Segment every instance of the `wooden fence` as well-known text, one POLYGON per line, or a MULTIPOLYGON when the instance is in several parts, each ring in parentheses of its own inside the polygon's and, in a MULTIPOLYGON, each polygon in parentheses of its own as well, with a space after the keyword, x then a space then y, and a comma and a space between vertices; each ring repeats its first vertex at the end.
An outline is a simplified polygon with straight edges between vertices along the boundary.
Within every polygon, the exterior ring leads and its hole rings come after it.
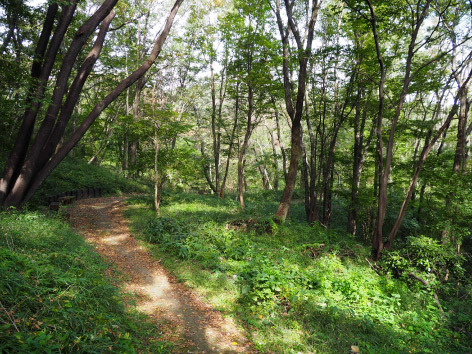
POLYGON ((59 210, 60 205, 64 205, 72 203, 74 201, 87 198, 100 197, 102 194, 102 188, 85 188, 66 192, 58 194, 48 198, 48 204, 50 209, 55 210, 59 210))

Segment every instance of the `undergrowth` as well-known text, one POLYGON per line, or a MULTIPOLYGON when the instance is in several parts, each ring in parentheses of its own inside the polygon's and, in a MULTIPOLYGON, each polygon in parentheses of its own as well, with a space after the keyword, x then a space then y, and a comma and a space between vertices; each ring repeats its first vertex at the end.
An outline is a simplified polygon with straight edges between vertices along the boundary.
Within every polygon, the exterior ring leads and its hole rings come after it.
POLYGON ((116 288, 105 274, 106 266, 97 254, 72 229, 57 218, 51 218, 35 212, 1 212, 0 217, 0 353, 133 353, 138 352, 161 353, 172 353, 170 348, 166 343, 159 340, 158 331, 146 317, 137 313, 125 295, 116 288))
POLYGON ((85 161, 68 157, 59 164, 59 165, 43 183, 30 202, 31 206, 43 205, 47 202, 47 198, 64 192, 76 190, 84 188, 102 188, 103 194, 140 193, 149 193, 150 187, 148 181, 135 180, 123 177, 114 169, 110 166, 98 166, 90 165, 85 161))
MULTIPOLYGON (((470 315, 467 310, 460 310, 457 301, 466 309, 472 305, 470 292, 459 299, 453 296, 447 301, 441 298, 444 316, 434 299, 435 287, 392 275, 395 264, 386 265, 396 254, 387 255, 383 270, 379 265, 374 271, 368 261, 369 248, 342 232, 324 229, 320 226, 309 227, 301 219, 303 205, 295 204, 292 208, 292 219, 280 226, 270 219, 277 206, 276 198, 263 198, 259 195, 248 196, 246 212, 241 213, 232 199, 220 200, 212 196, 199 196, 188 194, 165 195, 160 217, 151 210, 152 199, 143 197, 130 198, 127 215, 131 218, 134 232, 146 242, 149 248, 180 280, 197 289, 218 309, 233 317, 243 325, 258 349, 268 353, 347 353, 352 345, 358 345, 362 353, 466 353, 472 351, 470 336, 470 315)), ((422 276, 420 264, 411 264, 410 272, 417 271, 422 276)), ((438 266, 457 261, 445 257, 438 266)), ((418 250, 419 244, 415 243, 409 248, 418 250)))

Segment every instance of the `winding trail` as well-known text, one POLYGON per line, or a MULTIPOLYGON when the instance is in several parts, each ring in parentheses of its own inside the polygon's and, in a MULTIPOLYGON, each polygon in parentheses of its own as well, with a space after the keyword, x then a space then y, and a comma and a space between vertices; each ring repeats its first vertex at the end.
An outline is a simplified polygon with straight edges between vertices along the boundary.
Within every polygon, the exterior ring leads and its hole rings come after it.
POLYGON ((255 353, 247 339, 230 319, 223 318, 220 313, 201 301, 198 296, 181 284, 160 265, 159 261, 153 258, 144 247, 140 246, 135 238, 131 235, 126 221, 123 216, 124 203, 125 197, 109 197, 82 200, 75 203, 69 210, 71 224, 84 236, 87 241, 95 246, 97 252, 116 267, 127 278, 125 290, 136 295, 137 310, 148 314, 151 318, 162 330, 166 339, 175 343, 175 353, 211 354, 216 353, 255 353))

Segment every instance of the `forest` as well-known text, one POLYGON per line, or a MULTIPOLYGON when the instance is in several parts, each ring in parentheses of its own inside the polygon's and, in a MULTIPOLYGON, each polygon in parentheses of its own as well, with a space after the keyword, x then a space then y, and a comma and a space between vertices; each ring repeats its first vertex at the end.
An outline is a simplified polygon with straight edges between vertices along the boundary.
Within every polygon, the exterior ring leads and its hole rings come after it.
MULTIPOLYGON (((0 353, 463 353, 472 353, 472 181, 470 108, 472 73, 472 0, 50 0, 44 1, 0 0, 0 353), (148 263, 158 264, 183 291, 191 291, 222 318, 231 318, 240 333, 227 345, 217 339, 200 342, 164 316, 140 312, 139 294, 129 290, 131 276, 109 257, 114 245, 95 236, 113 232, 114 223, 127 225, 126 231, 150 256, 148 263)), ((195 330, 192 315, 183 327, 195 330)))

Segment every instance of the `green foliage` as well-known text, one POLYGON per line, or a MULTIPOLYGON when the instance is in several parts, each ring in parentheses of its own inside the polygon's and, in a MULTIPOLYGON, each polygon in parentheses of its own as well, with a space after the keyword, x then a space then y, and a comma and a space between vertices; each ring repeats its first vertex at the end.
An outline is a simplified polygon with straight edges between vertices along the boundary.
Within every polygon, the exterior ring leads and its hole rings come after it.
POLYGON ((392 275, 398 278, 405 277, 412 272, 416 275, 423 276, 428 280, 440 282, 447 277, 447 279, 458 280, 463 278, 464 274, 463 262, 465 260, 463 256, 459 255, 451 249, 442 245, 437 241, 425 236, 419 236, 417 237, 408 237, 405 246, 396 251, 385 252, 385 256, 381 259, 381 265, 392 275))
POLYGON ((166 248, 173 251, 181 258, 186 259, 191 255, 189 254, 190 250, 188 244, 189 231, 185 224, 168 217, 159 217, 149 221, 146 226, 144 231, 148 238, 148 242, 161 244, 166 248))
POLYGON ((309 272, 305 271, 294 265, 288 266, 280 256, 276 259, 262 255, 261 254, 247 263, 240 273, 238 278, 241 285, 241 302, 249 304, 254 310, 258 306, 271 308, 277 305, 285 306, 289 307, 296 303, 301 295, 313 289, 317 286, 317 282, 309 272))
POLYGON ((106 266, 84 241, 66 225, 57 219, 52 219, 40 214, 28 212, 20 213, 11 212, 0 214, 0 292, 1 296, 0 327, 0 353, 131 353, 140 352, 167 353, 166 347, 146 337, 153 335, 151 324, 145 317, 130 310, 131 304, 127 304, 119 290, 113 286, 105 273, 106 266))
MULTIPOLYGON (((472 298, 468 292, 471 286, 470 281, 466 275, 468 271, 466 267, 470 262, 469 255, 458 255, 456 250, 447 245, 441 244, 437 241, 425 236, 408 237, 404 246, 395 251, 385 252, 379 264, 387 274, 403 280, 413 290, 417 293, 430 294, 435 292, 442 295, 443 306, 449 309, 446 316, 451 327, 462 333, 469 333, 472 328, 470 321, 472 298)), ((449 331, 448 335, 455 338, 458 334, 449 331)))
POLYGON ((472 182, 470 169, 460 173, 455 173, 452 169, 453 151, 447 149, 439 156, 433 156, 426 164, 423 176, 423 180, 425 191, 425 196, 419 206, 421 214, 417 216, 421 218, 422 233, 429 235, 435 239, 455 247, 459 246, 470 241, 472 237, 470 220, 472 219, 472 182))
POLYGON ((121 176, 111 167, 89 165, 83 160, 71 158, 66 158, 51 174, 42 185, 31 201, 32 205, 44 205, 49 197, 64 192, 85 188, 102 188, 104 194, 115 194, 135 192, 149 192, 149 182, 139 181, 125 178, 121 176))
POLYGON ((218 256, 217 245, 207 242, 212 236, 206 234, 191 232, 189 227, 183 222, 167 217, 158 217, 148 221, 145 227, 144 232, 150 242, 159 244, 165 249, 172 252, 182 259, 198 259, 208 267, 214 267, 218 265, 218 256))
MULTIPOLYGON (((466 333, 470 330, 470 311, 467 306, 471 301, 467 286, 460 287, 460 297, 443 289, 441 303, 446 312, 444 318, 432 295, 433 287, 426 287, 407 275, 398 279, 377 274, 365 260, 371 250, 343 233, 325 229, 320 226, 309 227, 304 222, 293 219, 275 227, 269 232, 264 228, 250 225, 268 225, 267 213, 271 213, 271 201, 277 197, 265 192, 265 199, 260 193, 248 194, 246 200, 250 210, 241 213, 233 200, 187 194, 173 194, 168 196, 168 204, 161 209, 162 216, 157 217, 150 211, 144 211, 132 205, 134 225, 144 231, 143 238, 155 242, 152 251, 183 281, 199 290, 216 307, 232 314, 245 326, 257 348, 264 352, 291 353, 301 352, 334 353, 347 352, 352 344, 359 345, 363 353, 463 353, 471 350, 466 333)), ((411 237, 396 259, 409 262, 407 272, 416 271, 418 276, 424 276, 429 268, 443 276, 446 268, 450 269, 450 280, 466 282, 460 272, 452 274, 453 265, 463 264, 461 258, 443 250, 439 244, 425 237, 417 238, 411 237)), ((387 253, 381 264, 385 269, 395 253, 387 253)), ((303 213, 303 205, 294 204, 292 214, 303 213)))

